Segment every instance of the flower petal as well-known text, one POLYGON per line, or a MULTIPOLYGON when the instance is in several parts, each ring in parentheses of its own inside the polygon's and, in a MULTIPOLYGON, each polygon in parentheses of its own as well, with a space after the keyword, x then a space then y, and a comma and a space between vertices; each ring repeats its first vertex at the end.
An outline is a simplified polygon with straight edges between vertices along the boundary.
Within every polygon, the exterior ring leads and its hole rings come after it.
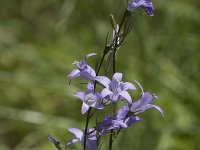
POLYGON ((86 150, 97 150, 97 141, 95 140, 91 140, 87 139, 86 142, 86 150))
POLYGON ((87 92, 86 90, 87 95, 89 93, 94 93, 94 84, 92 82, 88 82, 87 87, 87 92))
POLYGON ((130 0, 128 5, 127 10, 132 11, 132 12, 136 10, 137 8, 142 7, 146 12, 149 16, 153 16, 154 15, 153 12, 154 9, 152 1, 151 3, 150 0, 130 0))
POLYGON ((77 75, 77 73, 78 75, 80 71, 78 69, 74 69, 76 70, 71 70, 73 71, 69 72, 69 75, 68 73, 66 77, 73 77, 77 75))
POLYGON ((127 89, 136 90, 136 88, 133 84, 129 82, 125 82, 124 84, 123 82, 123 90, 129 90, 127 89))
POLYGON ((112 94, 112 92, 106 88, 105 88, 101 91, 101 95, 100 95, 102 99, 111 94, 112 94))
POLYGON ((83 92, 76 92, 72 94, 74 96, 82 100, 83 102, 85 95, 85 93, 83 92))
POLYGON ((152 108, 156 108, 161 114, 163 118, 164 116, 164 111, 158 106, 150 104, 146 104, 148 105, 145 105, 137 109, 135 114, 138 114, 143 112, 148 109, 152 108))
POLYGON ((150 104, 149 104, 145 106, 145 110, 152 108, 153 108, 157 109, 161 114, 163 118, 164 116, 164 111, 158 106, 150 104))
POLYGON ((153 5, 149 7, 143 7, 143 8, 149 16, 154 16, 153 11, 153 5))
POLYGON ((122 73, 115 73, 113 76, 112 80, 115 81, 120 82, 122 79, 122 73))
POLYGON ((125 121, 121 120, 113 120, 112 123, 113 123, 112 126, 114 129, 125 128, 129 127, 123 122, 125 121))
POLYGON ((96 75, 96 74, 93 68, 88 65, 86 65, 86 67, 84 69, 80 70, 80 76, 84 78, 85 79, 91 81, 89 80, 94 80, 94 79, 96 75))
POLYGON ((93 140, 91 141, 97 140, 97 135, 96 137, 97 133, 95 128, 89 128, 87 131, 88 136, 89 134, 88 140, 93 140))
POLYGON ((127 91, 123 91, 118 94, 124 99, 128 101, 128 103, 132 104, 130 103, 132 103, 132 99, 130 95, 127 91))
POLYGON ((140 88, 142 92, 140 93, 144 93, 144 91, 141 85, 138 81, 134 80, 134 83, 135 81, 140 88))
POLYGON ((109 85, 111 81, 110 80, 110 79, 104 76, 96 76, 95 79, 97 81, 103 85, 107 88, 109 88, 109 85))
POLYGON ((74 128, 68 128, 68 131, 72 133, 76 136, 77 139, 81 140, 83 135, 83 133, 80 129, 74 128))
POLYGON ((117 102, 119 100, 119 96, 121 96, 117 93, 114 93, 110 95, 110 100, 111 98, 112 102, 117 102))
POLYGON ((71 145, 79 141, 78 139, 75 138, 71 139, 71 140, 67 142, 66 147, 67 148, 71 145))
POLYGON ((144 92, 146 93, 142 93, 139 99, 134 102, 131 107, 131 111, 133 112, 138 110, 136 109, 140 109, 140 107, 142 107, 148 104, 152 101, 154 97, 152 93, 148 92, 144 92))
POLYGON ((95 102, 95 103, 90 106, 97 109, 103 109, 104 108, 102 104, 98 101, 95 102))
POLYGON ((89 107, 89 105, 87 105, 84 101, 82 104, 81 113, 84 114, 88 111, 89 107))
POLYGON ((68 73, 66 77, 68 78, 69 77, 70 78, 69 83, 70 84, 72 79, 76 77, 79 77, 80 75, 80 71, 78 69, 74 69, 76 70, 72 70, 69 74, 68 73))
POLYGON ((98 54, 96 53, 90 53, 86 55, 84 59, 86 60, 88 58, 92 56, 94 56, 98 54))
POLYGON ((126 126, 130 126, 134 123, 142 121, 140 118, 140 117, 132 115, 128 117, 125 121, 125 123, 128 125, 126 126))
POLYGON ((130 106, 126 105, 124 106, 120 109, 118 110, 117 117, 118 118, 122 120, 124 120, 126 117, 129 111, 129 107, 130 106))
POLYGON ((121 126, 119 127, 126 128, 128 127, 127 124, 125 124, 123 120, 120 120, 119 122, 118 120, 118 124, 121 126))

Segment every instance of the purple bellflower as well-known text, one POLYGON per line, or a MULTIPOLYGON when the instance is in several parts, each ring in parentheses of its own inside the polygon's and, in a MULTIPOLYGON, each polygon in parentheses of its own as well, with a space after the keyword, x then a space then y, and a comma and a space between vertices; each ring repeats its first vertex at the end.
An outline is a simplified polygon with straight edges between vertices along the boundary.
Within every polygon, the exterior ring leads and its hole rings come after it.
MULTIPOLYGON (((94 128, 90 128, 92 129, 88 129, 88 135, 85 137, 87 137, 86 142, 86 150, 97 150, 97 143, 96 130, 95 132, 94 128)), ((84 134, 81 130, 74 128, 70 128, 67 130, 75 135, 75 138, 74 138, 67 142, 66 147, 67 148, 71 145, 77 142, 82 142, 80 143, 84 144, 84 134)))
POLYGON ((136 10, 137 8, 142 7, 146 12, 149 16, 154 16, 153 11, 154 10, 153 3, 149 0, 130 0, 128 4, 127 10, 132 11, 132 12, 136 10))
POLYGON ((89 82, 87 86, 87 89, 85 93, 83 92, 76 92, 72 95, 78 98, 82 101, 82 106, 81 113, 84 114, 87 112, 90 107, 92 107, 96 109, 103 109, 103 107, 100 101, 101 100, 100 93, 101 92, 95 92, 94 94, 94 84, 91 82, 89 82))
POLYGON ((129 114, 130 110, 130 104, 126 104, 126 105, 122 107, 122 108, 118 110, 117 117, 118 119, 123 120, 123 121, 126 125, 128 127, 132 125, 134 123, 142 121, 141 120, 139 117, 131 114, 129 114))
POLYGON ((91 81, 89 80, 94 80, 94 79, 96 76, 96 74, 93 68, 89 66, 86 62, 86 60, 87 58, 98 54, 94 53, 90 53, 86 55, 85 58, 80 61, 76 61, 72 64, 77 66, 77 69, 71 71, 66 77, 69 77, 70 79, 69 84, 73 78, 77 77, 81 77, 85 79, 91 81))
POLYGON ((106 77, 102 76, 96 76, 96 74, 95 70, 86 63, 86 59, 89 57, 96 55, 98 54, 94 53, 90 53, 86 55, 85 58, 80 61, 76 61, 72 64, 77 66, 77 69, 71 71, 66 77, 69 77, 70 78, 69 83, 71 83, 71 80, 76 77, 81 77, 89 81, 94 80, 98 81, 99 82, 104 85, 110 80, 106 77))
POLYGON ((141 120, 138 116, 132 115, 128 116, 128 114, 130 110, 128 105, 123 106, 121 109, 120 108, 117 114, 115 115, 110 115, 105 117, 103 121, 97 124, 96 129, 98 131, 102 134, 104 134, 113 129, 117 129, 126 128, 132 125, 133 123, 141 121, 141 120))
POLYGON ((136 89, 134 85, 132 83, 128 82, 122 82, 122 73, 115 73, 113 76, 112 80, 107 80, 104 84, 105 87, 107 87, 103 89, 101 93, 102 98, 106 99, 108 101, 116 102, 120 99, 124 99, 125 100, 129 103, 132 103, 132 100, 130 94, 126 91, 129 89, 134 90, 136 89))
POLYGON ((150 104, 154 98, 158 98, 151 93, 149 92, 144 92, 142 87, 136 80, 136 82, 140 87, 142 91, 139 99, 138 99, 134 102, 131 104, 131 112, 134 112, 134 114, 138 114, 143 112, 148 109, 153 108, 157 109, 161 114, 164 118, 164 111, 158 106, 150 104))

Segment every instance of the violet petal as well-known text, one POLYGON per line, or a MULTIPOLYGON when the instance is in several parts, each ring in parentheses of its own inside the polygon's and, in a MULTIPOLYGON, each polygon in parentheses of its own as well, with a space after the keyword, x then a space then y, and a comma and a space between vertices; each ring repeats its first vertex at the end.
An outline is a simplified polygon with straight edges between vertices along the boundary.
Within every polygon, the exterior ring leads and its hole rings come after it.
POLYGON ((101 98, 104 98, 109 95, 113 93, 112 92, 106 88, 104 88, 101 93, 101 98))
POLYGON ((66 148, 75 143, 79 141, 78 139, 75 138, 71 139, 71 140, 67 142, 66 147, 66 148))
POLYGON ((83 102, 85 95, 85 93, 83 92, 76 92, 72 94, 74 96, 82 100, 83 102))
POLYGON ((122 80, 122 73, 115 73, 113 76, 112 80, 119 82, 122 80))
POLYGON ((133 84, 129 82, 125 82, 124 84, 123 82, 123 90, 129 90, 127 89, 136 90, 136 88, 133 84))
POLYGON ((103 85, 107 88, 109 88, 109 85, 111 81, 110 80, 110 79, 104 76, 96 76, 95 79, 97 81, 103 85))
POLYGON ((126 126, 130 126, 134 123, 139 122, 141 121, 140 117, 132 115, 133 116, 129 116, 125 121, 125 123, 128 125, 126 126))
POLYGON ((89 107, 84 101, 82 104, 81 113, 84 114, 88 111, 89 107))
POLYGON ((124 99, 128 101, 128 103, 132 104, 130 103, 132 103, 132 99, 130 95, 127 91, 123 91, 118 94, 124 99))
POLYGON ((81 140, 83 135, 83 132, 80 130, 76 128, 68 128, 68 131, 72 133, 76 136, 77 139, 81 140))

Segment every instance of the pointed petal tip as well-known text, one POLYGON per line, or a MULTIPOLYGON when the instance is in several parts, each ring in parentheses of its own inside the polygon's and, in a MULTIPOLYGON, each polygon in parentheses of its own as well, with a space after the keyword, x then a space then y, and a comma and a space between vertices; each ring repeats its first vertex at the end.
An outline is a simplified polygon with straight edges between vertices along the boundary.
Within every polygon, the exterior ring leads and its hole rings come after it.
POLYGON ((163 109, 158 106, 149 104, 150 107, 148 108, 152 108, 153 107, 158 110, 161 114, 164 119, 164 113, 163 109))
POLYGON ((113 75, 112 80, 114 80, 120 82, 122 79, 122 75, 123 77, 122 73, 117 72, 113 75))
POLYGON ((70 140, 70 142, 69 140, 65 146, 67 148, 71 145, 79 141, 79 139, 74 138, 70 140))
POLYGON ((110 80, 110 79, 104 76, 96 76, 95 79, 97 81, 107 88, 109 88, 109 85, 111 81, 110 80))
POLYGON ((130 104, 132 104, 132 102, 133 102, 131 97, 129 93, 127 91, 123 91, 120 93, 119 94, 123 99, 128 100, 126 101, 130 104))
POLYGON ((76 92, 72 94, 73 96, 81 100, 82 102, 84 100, 85 94, 84 92, 76 92))
POLYGON ((100 98, 104 98, 109 95, 113 93, 109 90, 110 89, 104 88, 101 92, 100 96, 102 97, 100 98))
POLYGON ((86 55, 85 58, 86 59, 92 56, 94 56, 98 54, 96 53, 90 53, 86 55))
POLYGON ((137 84, 140 88, 143 94, 144 92, 144 91, 141 85, 137 80, 133 80, 136 84, 137 82, 137 84))
POLYGON ((84 102, 82 103, 81 114, 83 115, 87 112, 90 106, 88 105, 84 102))

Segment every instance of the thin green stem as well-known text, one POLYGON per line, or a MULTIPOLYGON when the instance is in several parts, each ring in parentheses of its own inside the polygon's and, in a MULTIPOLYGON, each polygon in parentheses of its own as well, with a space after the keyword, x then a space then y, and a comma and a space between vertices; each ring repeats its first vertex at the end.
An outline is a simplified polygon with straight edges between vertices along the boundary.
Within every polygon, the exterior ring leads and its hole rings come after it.
MULTIPOLYGON (((87 133, 89 122, 91 117, 90 112, 91 114, 91 107, 90 107, 87 113, 86 124, 85 123, 84 137, 84 150, 86 150, 86 143, 87 133)), ((98 75, 101 67, 103 63, 103 61, 105 57, 106 54, 104 53, 101 59, 100 64, 97 70, 96 75, 98 75)), ((97 82, 95 80, 94 85, 94 93, 96 89, 96 86, 97 82)))
POLYGON ((116 71, 116 67, 115 63, 116 61, 116 57, 115 57, 117 49, 119 37, 118 37, 120 33, 125 20, 127 13, 127 9, 124 13, 122 20, 120 24, 118 32, 117 31, 117 36, 115 40, 115 43, 113 51, 113 75, 116 71))
POLYGON ((109 141, 109 150, 112 150, 112 145, 113 141, 112 136, 113 138, 112 133, 113 135, 113 129, 112 129, 110 134, 109 141))
MULTIPOLYGON (((99 66, 96 73, 96 75, 97 77, 99 73, 102 65, 103 63, 103 61, 105 57, 106 53, 103 53, 103 55, 100 62, 99 66)), ((95 92, 97 81, 95 79, 94 86, 94 92, 95 92)))
MULTIPOLYGON (((118 43, 119 37, 118 37, 121 31, 123 25, 126 18, 127 13, 127 9, 124 13, 122 20, 120 24, 119 29, 117 33, 114 46, 113 53, 113 75, 116 71, 116 62, 115 64, 116 60, 116 57, 115 57, 118 45, 118 43)), ((114 131, 115 130, 111 130, 109 140, 109 150, 112 150, 113 137, 114 131)), ((116 104, 114 107, 113 113, 115 114, 116 110, 116 104)))
POLYGON ((103 63, 103 61, 105 57, 106 53, 104 53, 101 59, 100 64, 96 73, 97 77, 98 76, 100 69, 103 63))
POLYGON ((86 150, 86 144, 87 132, 90 118, 90 115, 91 107, 90 107, 87 113, 86 124, 85 123, 84 137, 84 150, 86 150))

